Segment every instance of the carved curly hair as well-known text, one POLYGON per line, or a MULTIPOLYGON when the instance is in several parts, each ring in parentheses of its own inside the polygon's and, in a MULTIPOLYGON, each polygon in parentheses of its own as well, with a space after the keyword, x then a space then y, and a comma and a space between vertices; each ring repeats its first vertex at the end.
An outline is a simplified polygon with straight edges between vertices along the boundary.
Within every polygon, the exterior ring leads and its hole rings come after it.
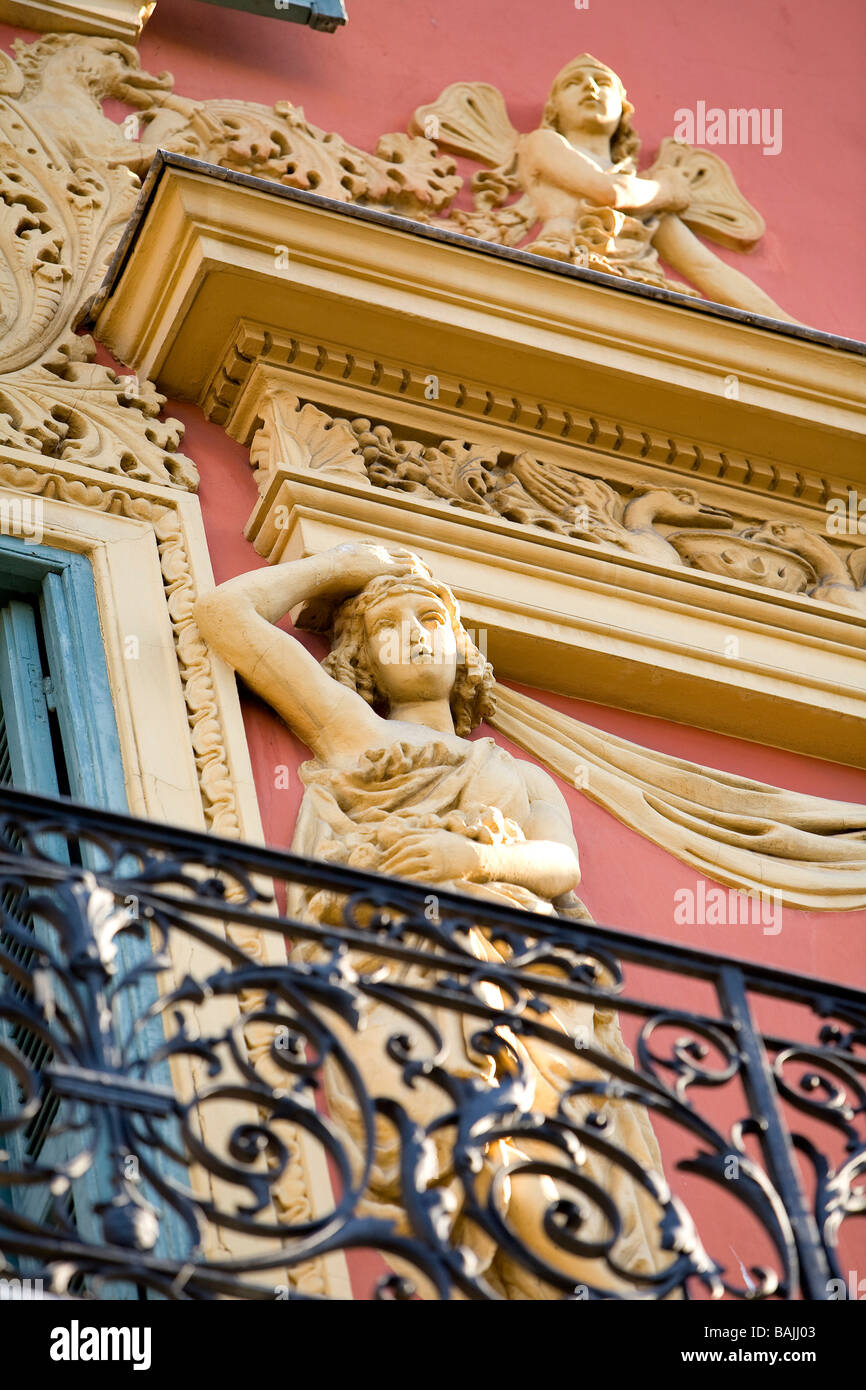
POLYGON ((611 141, 611 159, 617 164, 628 162, 629 166, 628 172, 636 172, 640 140, 630 120, 634 112, 634 106, 628 101, 625 88, 620 78, 611 68, 585 52, 569 62, 557 75, 552 85, 544 111, 542 126, 558 130, 556 104, 560 92, 577 69, 597 68, 610 74, 619 86, 622 102, 622 117, 611 141))
POLYGON ((369 660, 364 615, 369 608, 387 596, 409 592, 433 595, 443 603, 449 615, 457 646, 457 672, 449 700, 457 735, 464 736, 493 713, 495 680, 492 667, 463 627, 457 602, 450 588, 423 574, 415 574, 409 577, 381 576, 374 579, 357 595, 343 602, 334 613, 331 653, 322 663, 324 669, 340 683, 354 690, 371 705, 387 701, 387 694, 378 683, 369 660))

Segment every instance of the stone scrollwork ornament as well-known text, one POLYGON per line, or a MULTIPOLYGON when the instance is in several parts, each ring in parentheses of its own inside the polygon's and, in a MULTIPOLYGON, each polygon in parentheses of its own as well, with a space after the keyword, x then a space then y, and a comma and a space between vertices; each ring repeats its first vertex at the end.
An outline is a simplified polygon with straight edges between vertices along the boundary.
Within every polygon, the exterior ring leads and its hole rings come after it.
POLYGON ((182 430, 177 420, 158 420, 165 399, 149 384, 96 363, 94 341, 73 332, 83 307, 96 290, 134 206, 140 185, 137 173, 151 158, 101 111, 106 97, 146 106, 168 81, 142 72, 134 49, 118 41, 93 37, 51 35, 30 45, 16 41, 17 61, 0 52, 0 443, 145 481, 195 488, 198 476, 191 461, 178 452, 182 430))
POLYGON ((228 100, 194 102, 173 93, 172 75, 143 72, 135 48, 118 40, 79 34, 51 34, 32 43, 14 42, 15 58, 0 51, 0 443, 143 480, 195 488, 198 472, 178 450, 183 431, 177 421, 158 419, 165 399, 150 384, 97 363, 94 341, 74 332, 97 290, 134 207, 143 176, 160 147, 340 199, 373 203, 413 217, 441 211, 460 187, 452 159, 426 140, 399 133, 383 136, 372 155, 306 122, 302 111, 283 101, 273 108, 228 100), (119 125, 104 114, 102 105, 108 98, 135 108, 119 125))

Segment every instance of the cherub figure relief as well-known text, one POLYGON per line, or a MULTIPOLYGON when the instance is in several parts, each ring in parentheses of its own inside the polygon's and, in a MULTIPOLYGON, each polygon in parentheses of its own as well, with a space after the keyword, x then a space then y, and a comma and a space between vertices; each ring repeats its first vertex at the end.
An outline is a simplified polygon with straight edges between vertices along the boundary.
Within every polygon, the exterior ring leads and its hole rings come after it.
POLYGON ((652 167, 640 174, 636 161, 640 143, 631 119, 634 111, 618 74, 590 54, 582 54, 567 64, 554 80, 539 128, 522 135, 512 126, 500 91, 485 83, 454 83, 436 101, 416 110, 410 130, 436 139, 441 147, 489 166, 474 177, 475 212, 452 211, 450 222, 469 234, 612 275, 709 299, 787 321, 791 317, 754 283, 711 252, 695 232, 731 248, 749 250, 764 232, 764 221, 739 192, 727 165, 715 154, 666 138, 652 167), (661 261, 686 278, 688 285, 669 278, 661 261))

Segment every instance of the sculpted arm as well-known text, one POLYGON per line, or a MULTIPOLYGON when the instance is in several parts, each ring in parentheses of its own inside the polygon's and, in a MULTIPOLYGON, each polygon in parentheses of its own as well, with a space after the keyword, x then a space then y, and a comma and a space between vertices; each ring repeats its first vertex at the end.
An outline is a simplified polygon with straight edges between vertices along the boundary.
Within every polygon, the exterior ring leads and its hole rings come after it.
POLYGON ((268 567, 231 579, 197 601, 194 615, 204 638, 283 719, 317 755, 325 758, 367 745, 381 721, 361 697, 332 679, 297 639, 274 626, 291 608, 316 595, 331 595, 338 599, 359 590, 376 574, 405 572, 405 565, 376 547, 346 546, 300 560, 268 567))
POLYGON ((581 881, 577 848, 566 803, 550 777, 535 766, 521 761, 520 766, 530 800, 530 813, 524 828, 525 840, 509 844, 485 844, 445 831, 417 831, 406 833, 380 866, 384 872, 404 877, 422 878, 433 883, 450 879, 474 882, 505 882, 518 885, 552 901, 571 890, 581 881))
POLYGON ((729 266, 707 248, 677 216, 664 216, 653 239, 656 248, 665 261, 689 280, 709 299, 748 311, 791 322, 796 322, 744 274, 729 266))
POLYGON ((492 879, 498 877, 521 885, 552 900, 576 888, 581 877, 577 845, 567 804, 550 776, 535 765, 521 761, 521 770, 530 799, 530 816, 524 828, 525 842, 502 846, 482 846, 482 864, 492 879), (498 862, 500 853, 504 860, 498 862))
POLYGON ((535 191, 538 185, 551 185, 568 193, 585 197, 597 204, 618 209, 648 213, 661 209, 677 210, 688 206, 689 196, 686 182, 678 170, 660 170, 657 176, 652 178, 623 173, 611 173, 600 170, 586 155, 569 144, 558 132, 548 129, 539 129, 521 138, 519 148, 520 171, 525 185, 535 191))

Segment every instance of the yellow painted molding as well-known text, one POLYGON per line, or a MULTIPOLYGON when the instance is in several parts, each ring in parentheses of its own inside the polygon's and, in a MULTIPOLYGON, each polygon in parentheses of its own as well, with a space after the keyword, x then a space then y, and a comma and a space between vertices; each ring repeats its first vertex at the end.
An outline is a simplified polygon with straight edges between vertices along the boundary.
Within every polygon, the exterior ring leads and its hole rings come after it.
POLYGON ((0 22, 40 32, 73 32, 119 38, 128 42, 136 42, 155 7, 155 0, 51 0, 0 0, 0 22))
MULTIPOLYGON (((461 383, 456 398, 478 419, 498 401, 565 423, 572 407, 592 418, 617 421, 626 433, 708 442, 718 450, 756 458, 756 467, 822 471, 856 479, 866 477, 866 364, 858 353, 723 312, 647 297, 427 234, 381 214, 331 204, 174 156, 165 156, 95 321, 98 335, 119 358, 155 380, 168 395, 194 399, 216 413, 227 360, 239 367, 234 349, 241 326, 258 330, 265 344, 274 333, 317 345, 323 372, 332 353, 343 370, 347 359, 358 364, 355 384, 376 389, 377 362, 399 364, 398 394, 424 405, 427 378, 461 383)), ((232 384, 241 389, 255 359, 243 363, 232 384)), ((432 432, 439 402, 428 401, 432 432)))
POLYGON ((246 530, 258 551, 273 563, 320 552, 342 542, 366 537, 399 546, 410 545, 458 595, 467 625, 482 639, 499 678, 856 766, 866 766, 866 625, 856 613, 825 603, 683 568, 668 568, 634 556, 601 554, 597 547, 499 519, 459 511, 443 502, 387 491, 338 473, 277 469, 246 530))

